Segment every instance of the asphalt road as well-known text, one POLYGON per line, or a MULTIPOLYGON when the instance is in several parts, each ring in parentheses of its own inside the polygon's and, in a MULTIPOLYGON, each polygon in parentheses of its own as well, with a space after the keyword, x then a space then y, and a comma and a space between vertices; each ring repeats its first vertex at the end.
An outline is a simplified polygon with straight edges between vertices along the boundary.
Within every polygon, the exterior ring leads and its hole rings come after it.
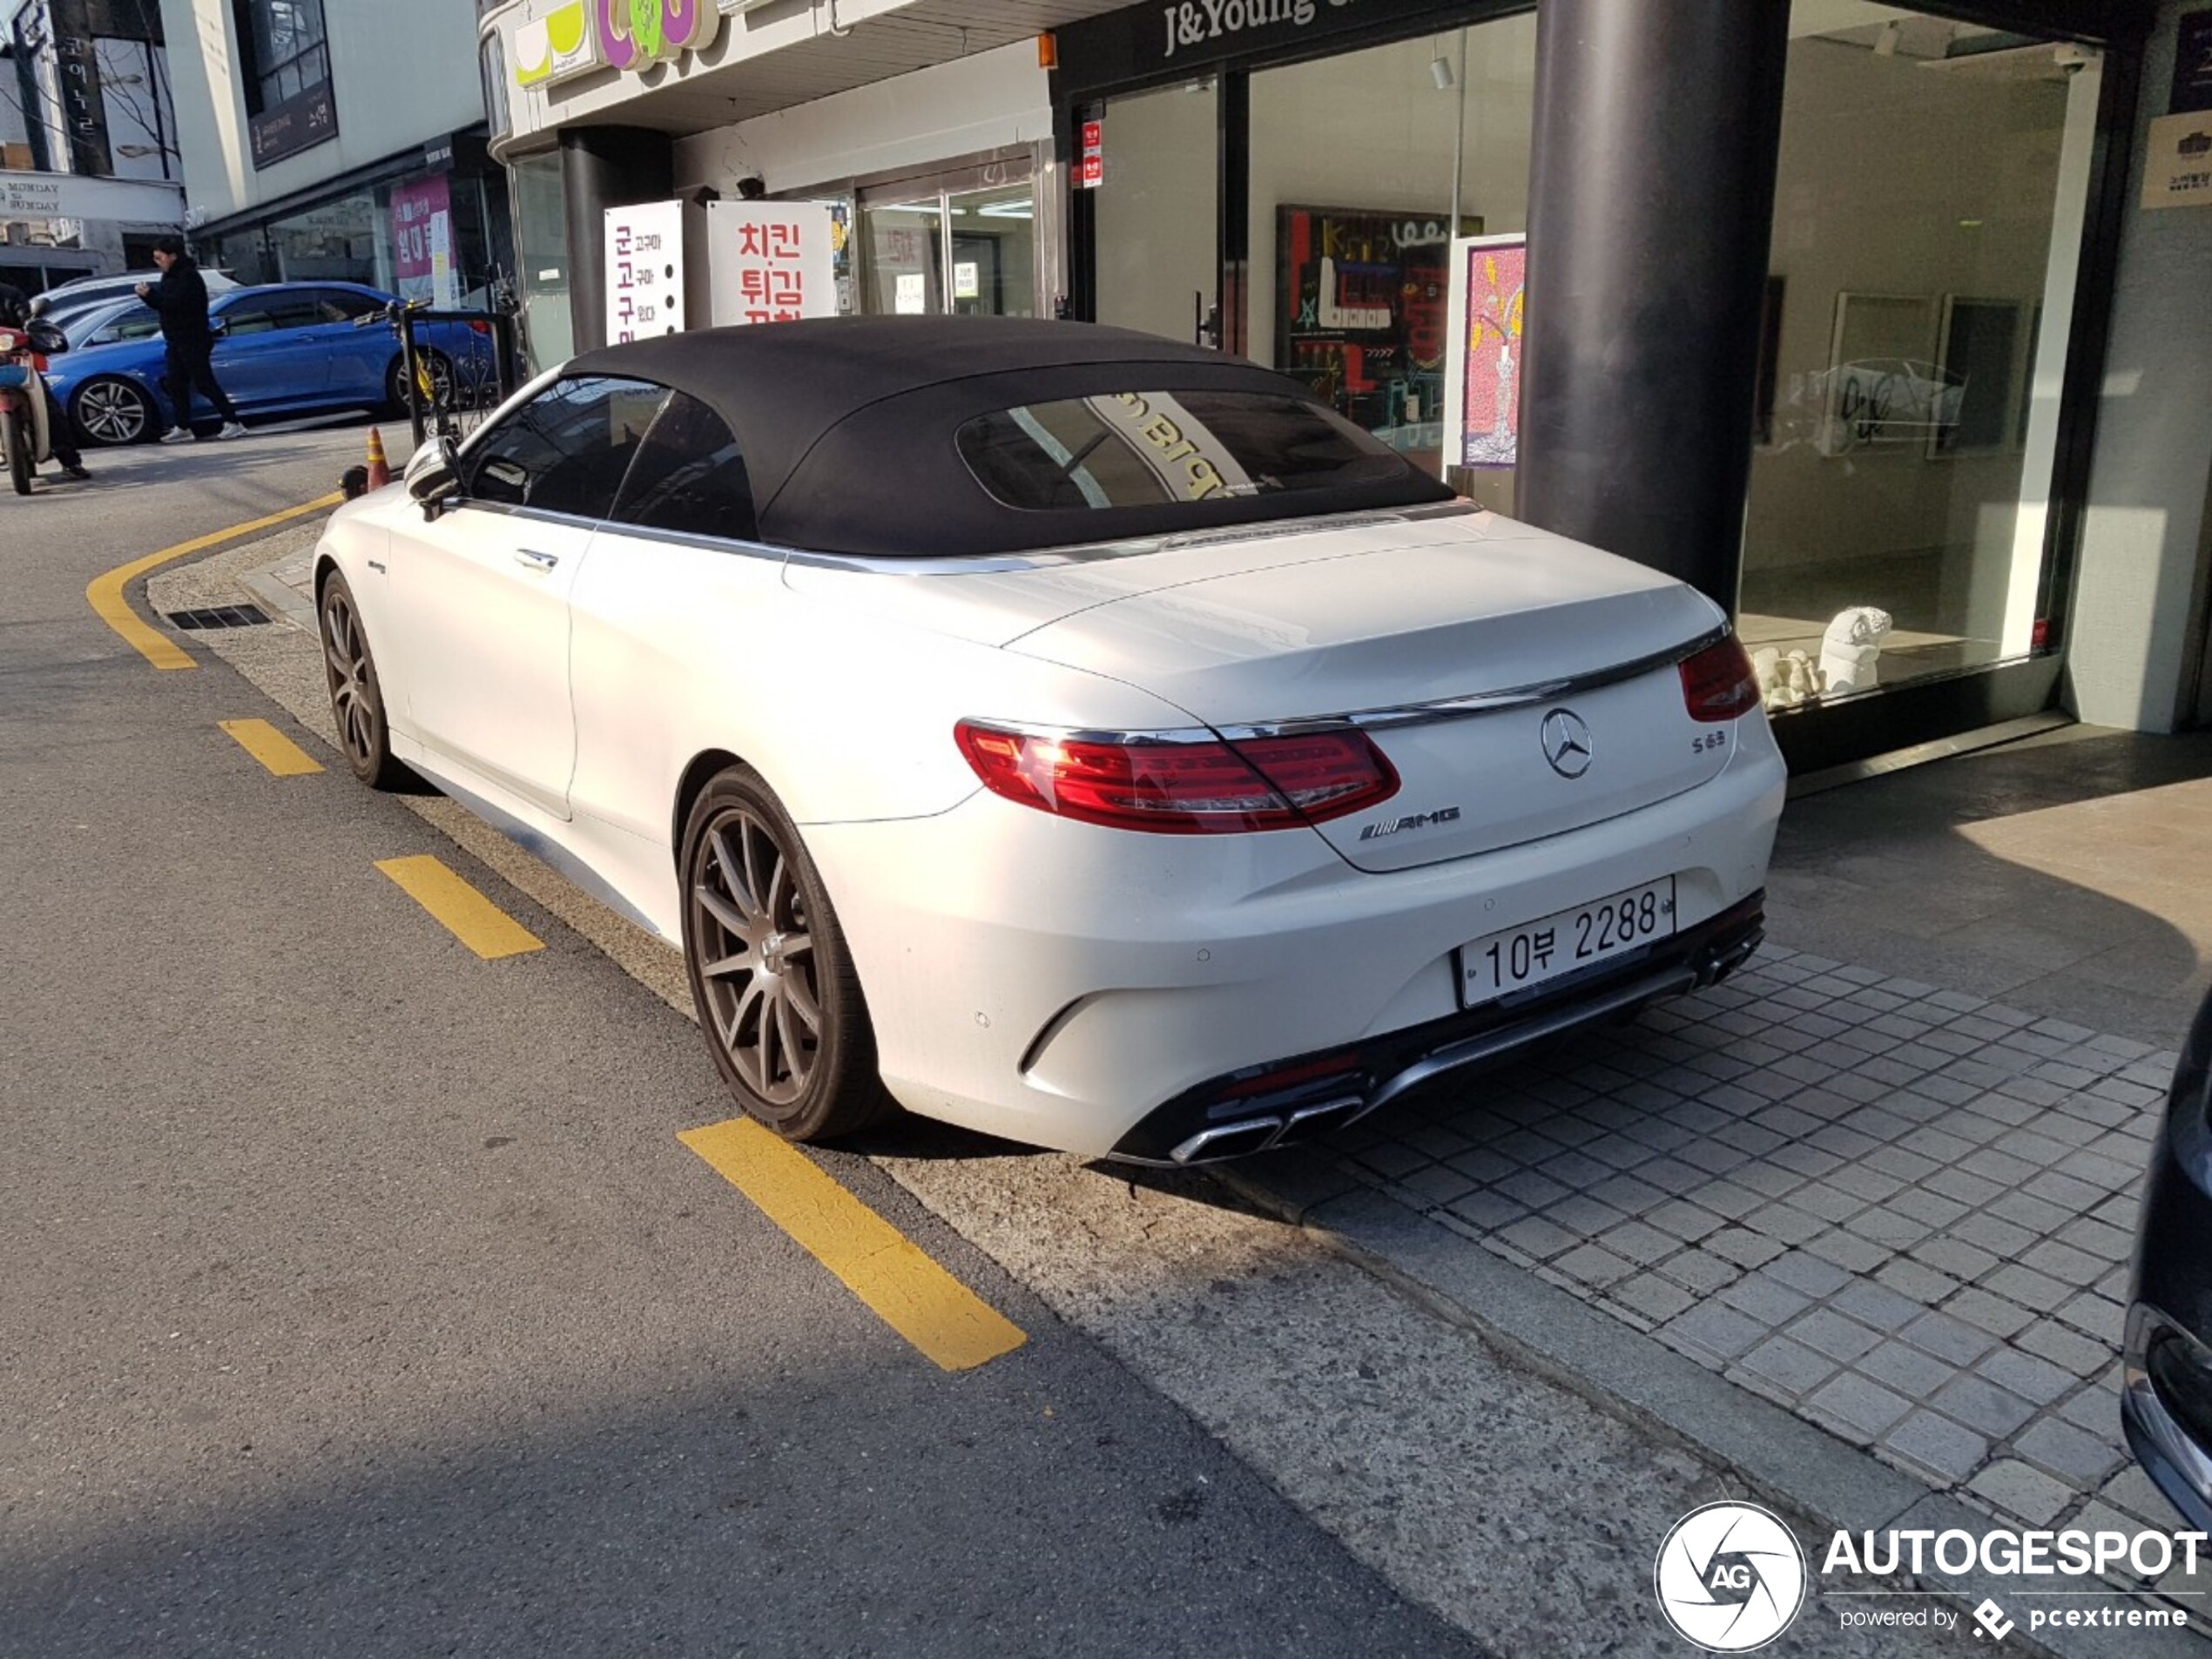
POLYGON ((86 583, 127 559, 322 495, 361 444, 348 431, 92 455, 96 482, 0 502, 0 1649, 11 1654, 1453 1654, 1475 1644, 1362 1563, 1193 1418, 860 1159, 837 1173, 1029 1337, 1021 1350, 967 1373, 938 1371, 675 1138, 731 1110, 693 1028, 627 973, 407 812, 338 772, 275 779, 217 727, 271 706, 215 656, 189 672, 155 672, 87 608, 86 583), (487 963, 469 954, 373 867, 421 853, 443 857, 548 943, 543 951, 487 963))

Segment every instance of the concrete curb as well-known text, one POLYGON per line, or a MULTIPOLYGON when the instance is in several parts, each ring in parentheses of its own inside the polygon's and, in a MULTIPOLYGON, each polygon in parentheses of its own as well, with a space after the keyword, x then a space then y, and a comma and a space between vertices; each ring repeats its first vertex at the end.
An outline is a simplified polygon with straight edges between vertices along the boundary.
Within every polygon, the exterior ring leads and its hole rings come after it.
MULTIPOLYGON (((1750 1494, 1811 1523, 1821 1532, 1960 1527, 1978 1535, 2000 1523, 1851 1446, 1397 1202, 1302 1152, 1216 1168, 1208 1172, 1245 1200, 1304 1229, 1440 1315, 1468 1326, 1506 1354, 1637 1426, 1683 1446, 1739 1476, 1750 1494)), ((2009 1643, 2056 1659, 2110 1659, 2108 1633, 2061 1629, 2029 1635, 2022 1625, 2009 1643)), ((1923 1574, 1908 1581, 1932 1595, 1958 1599, 1964 1612, 1990 1597, 2019 1599, 2017 1585, 1992 1576, 1923 1574)), ((2206 1659, 2208 1642, 2186 1629, 2130 1631, 2127 1652, 2169 1659, 2206 1659)))

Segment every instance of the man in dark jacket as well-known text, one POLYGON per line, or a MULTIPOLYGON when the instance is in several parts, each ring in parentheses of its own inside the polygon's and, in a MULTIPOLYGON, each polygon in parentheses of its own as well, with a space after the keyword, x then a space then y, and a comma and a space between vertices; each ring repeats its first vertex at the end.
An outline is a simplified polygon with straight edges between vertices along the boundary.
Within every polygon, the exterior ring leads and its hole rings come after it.
POLYGON ((209 299, 205 281, 180 239, 171 235, 156 241, 152 257, 163 273, 158 286, 139 283, 138 295, 157 312, 166 347, 165 386, 175 412, 175 427, 163 436, 162 442, 183 442, 192 437, 189 400, 194 388, 210 401, 224 424, 217 435, 226 440, 243 435, 246 430, 212 370, 214 338, 209 319, 209 299))
MULTIPOLYGON (((79 481, 91 478, 75 446, 69 417, 51 396, 40 376, 39 387, 47 406, 49 420, 49 445, 53 459, 61 465, 64 476, 79 481)), ((0 282, 0 327, 27 330, 32 314, 29 296, 14 286, 0 282)))

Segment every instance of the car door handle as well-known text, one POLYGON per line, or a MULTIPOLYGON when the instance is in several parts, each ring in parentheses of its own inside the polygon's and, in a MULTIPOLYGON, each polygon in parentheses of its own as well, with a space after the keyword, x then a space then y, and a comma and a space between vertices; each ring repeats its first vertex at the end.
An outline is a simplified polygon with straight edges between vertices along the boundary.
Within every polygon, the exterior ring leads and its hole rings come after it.
POLYGON ((556 566, 559 561, 557 556, 524 549, 516 550, 515 554, 516 561, 528 568, 540 571, 550 571, 556 566))

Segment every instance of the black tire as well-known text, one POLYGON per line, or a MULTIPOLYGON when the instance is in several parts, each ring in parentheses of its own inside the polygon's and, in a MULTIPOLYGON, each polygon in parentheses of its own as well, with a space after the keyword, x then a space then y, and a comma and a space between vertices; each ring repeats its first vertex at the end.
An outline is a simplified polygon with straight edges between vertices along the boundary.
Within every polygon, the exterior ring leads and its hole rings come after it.
POLYGON ((0 408, 0 443, 5 449, 12 491, 19 496, 30 496, 36 463, 30 452, 31 435, 30 425, 12 401, 0 408))
POLYGON ((88 382, 76 393, 69 416, 82 442, 91 445, 124 446, 157 440, 163 426, 158 410, 140 386, 118 377, 101 377, 88 382))
POLYGON ((341 751, 355 777, 374 789, 388 791, 404 789, 414 781, 414 773, 392 753, 380 681, 353 595, 342 574, 334 571, 324 583, 318 606, 320 637, 328 687, 341 751))
POLYGON ((896 1110, 878 1075, 874 1036, 860 984, 833 909, 796 827, 774 795, 752 769, 737 765, 715 776, 688 814, 680 855, 685 962, 701 1028, 725 1082, 745 1112, 786 1140, 818 1142, 854 1135, 896 1110))

